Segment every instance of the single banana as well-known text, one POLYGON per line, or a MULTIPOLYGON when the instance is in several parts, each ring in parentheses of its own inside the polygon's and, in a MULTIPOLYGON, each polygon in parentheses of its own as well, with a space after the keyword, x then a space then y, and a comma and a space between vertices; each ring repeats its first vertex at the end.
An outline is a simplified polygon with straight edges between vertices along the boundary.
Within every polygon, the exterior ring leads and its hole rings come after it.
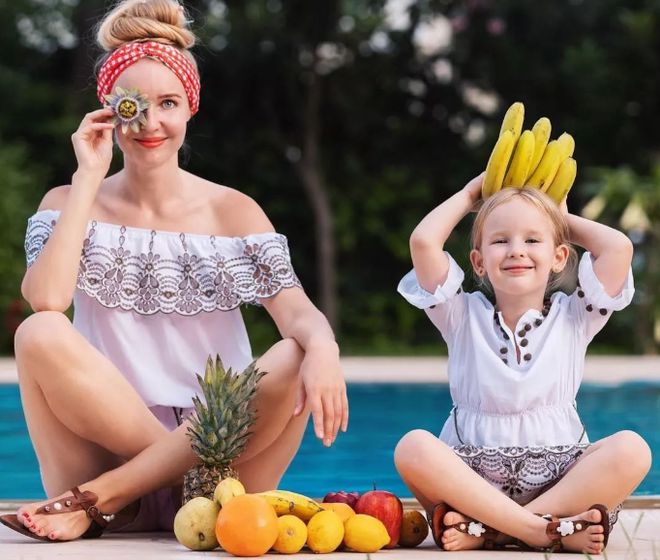
POLYGON ((574 151, 575 147, 575 142, 573 137, 568 133, 564 132, 557 140, 560 145, 562 149, 562 161, 573 156, 574 151))
POLYGON ((490 155, 482 185, 482 196, 484 199, 488 197, 501 189, 504 177, 511 157, 515 142, 513 137, 513 133, 509 130, 505 130, 498 139, 490 155))
POLYGON ((292 514, 295 506, 292 501, 277 494, 276 491, 268 491, 255 494, 261 497, 272 506, 278 516, 292 514))
POLYGON ((529 174, 529 169, 534 152, 534 147, 535 139, 531 130, 525 130, 518 140, 507 172, 503 182, 503 187, 523 187, 529 174))
POLYGON ((274 508, 278 515, 292 514, 306 522, 323 509, 317 502, 307 496, 284 490, 273 490, 256 494, 265 498, 274 508))
POLYGON ((542 158, 550 138, 552 128, 550 120, 546 117, 541 117, 534 125, 531 132, 534 134, 535 144, 534 154, 532 158, 527 178, 534 172, 542 158))
POLYGON ((514 138, 514 142, 519 138, 521 133, 524 119, 524 112, 525 112, 523 103, 519 102, 515 102, 508 109, 503 119, 500 131, 500 136, 507 130, 511 131, 514 138))
POLYGON ((571 188, 575 180, 577 172, 577 164, 575 159, 569 157, 561 163, 555 177, 550 186, 545 193, 552 198, 559 205, 567 195, 571 188))
POLYGON ((541 160, 536 169, 526 182, 528 186, 535 187, 543 191, 547 190, 552 182, 556 174, 561 163, 561 147, 556 140, 549 142, 541 160))

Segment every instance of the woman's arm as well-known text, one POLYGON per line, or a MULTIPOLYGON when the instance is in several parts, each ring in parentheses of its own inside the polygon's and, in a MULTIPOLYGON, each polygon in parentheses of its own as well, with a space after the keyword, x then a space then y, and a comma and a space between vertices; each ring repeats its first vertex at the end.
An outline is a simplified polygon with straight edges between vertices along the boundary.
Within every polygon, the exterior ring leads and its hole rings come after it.
MULTIPOLYGON (((301 368, 302 388, 293 414, 301 414, 307 401, 312 412, 315 434, 327 447, 333 443, 339 430, 346 431, 348 422, 348 405, 345 383, 339 360, 339 350, 332 330, 326 318, 313 304, 301 288, 285 288, 274 296, 260 300, 273 319, 282 337, 295 339, 305 353, 301 368)), ((244 237, 251 234, 273 232, 274 227, 257 203, 249 197, 232 189, 221 202, 216 211, 218 218, 232 236, 244 237)))
POLYGON ((312 303, 301 288, 288 288, 271 298, 261 301, 275 322, 282 336, 295 339, 305 352, 300 372, 303 386, 296 404, 294 415, 301 414, 308 400, 313 419, 315 434, 328 447, 335 441, 339 429, 345 432, 348 424, 348 403, 345 383, 339 360, 339 350, 331 328, 325 317, 312 303))
POLYGON ((424 217, 411 234, 410 241, 410 247, 413 264, 420 285, 426 290, 433 293, 438 285, 442 285, 446 281, 449 269, 449 262, 443 250, 444 244, 453 230, 463 217, 468 214, 479 199, 483 180, 483 173, 472 180, 462 189, 437 207, 424 217))
POLYGON ((631 264, 633 252, 633 245, 629 238, 621 232, 602 224, 568 213, 565 203, 561 204, 570 229, 571 241, 589 251, 593 257, 593 266, 594 272, 608 295, 613 296, 618 295, 625 284, 631 264))
POLYGON ((70 306, 75 289, 82 248, 91 209, 99 187, 108 170, 112 155, 112 130, 115 126, 107 122, 112 113, 109 109, 103 109, 87 114, 83 119, 78 130, 71 136, 78 162, 78 170, 74 173, 71 186, 55 189, 45 196, 39 209, 61 209, 61 213, 54 230, 36 261, 27 270, 22 282, 21 293, 35 311, 51 310, 63 312, 70 306))

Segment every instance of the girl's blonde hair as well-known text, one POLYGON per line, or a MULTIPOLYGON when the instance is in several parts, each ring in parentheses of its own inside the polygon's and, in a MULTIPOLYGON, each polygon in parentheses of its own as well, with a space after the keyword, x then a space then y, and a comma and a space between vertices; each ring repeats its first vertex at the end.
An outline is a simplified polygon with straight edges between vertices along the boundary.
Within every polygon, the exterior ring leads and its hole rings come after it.
POLYGON ((196 37, 188 27, 188 22, 183 6, 175 0, 122 0, 109 12, 99 24, 97 34, 97 42, 106 53, 97 64, 102 64, 109 53, 129 42, 150 40, 160 42, 178 48, 193 64, 197 68, 196 60, 189 49, 195 44, 196 37))
MULTIPOLYGON (((484 201, 478 211, 472 227, 471 238, 472 249, 480 250, 485 221, 496 208, 514 199, 518 198, 535 207, 549 219, 552 225, 554 246, 566 245, 570 251, 564 269, 557 273, 551 272, 546 293, 551 293, 573 276, 577 262, 577 252, 570 242, 570 233, 568 224, 558 205, 549 197, 537 188, 526 187, 524 188, 505 188, 492 195, 484 201)), ((492 290, 486 278, 478 277, 478 281, 485 284, 488 288, 492 290)))

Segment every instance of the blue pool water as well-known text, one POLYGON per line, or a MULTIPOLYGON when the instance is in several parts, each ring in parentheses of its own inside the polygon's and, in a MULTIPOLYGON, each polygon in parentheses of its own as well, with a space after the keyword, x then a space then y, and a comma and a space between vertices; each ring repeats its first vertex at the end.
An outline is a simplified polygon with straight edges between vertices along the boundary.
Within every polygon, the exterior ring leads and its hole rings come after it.
MULTIPOLYGON (((350 423, 348 432, 339 436, 335 444, 328 450, 315 439, 310 422, 300 449, 282 483, 281 487, 315 496, 322 496, 328 491, 340 489, 366 491, 375 482, 378 488, 390 490, 401 496, 410 495, 396 473, 392 457, 393 450, 400 437, 416 427, 438 433, 451 407, 447 385, 432 384, 351 384, 348 389, 350 405, 350 423)), ((578 407, 592 441, 623 429, 633 430, 641 434, 655 452, 654 467, 635 494, 660 494, 660 404, 660 385, 644 383, 629 383, 615 387, 584 384, 578 397, 578 407)), ((0 499, 43 498, 44 494, 39 478, 38 467, 29 439, 21 408, 18 387, 14 385, 0 385, 0 499)))

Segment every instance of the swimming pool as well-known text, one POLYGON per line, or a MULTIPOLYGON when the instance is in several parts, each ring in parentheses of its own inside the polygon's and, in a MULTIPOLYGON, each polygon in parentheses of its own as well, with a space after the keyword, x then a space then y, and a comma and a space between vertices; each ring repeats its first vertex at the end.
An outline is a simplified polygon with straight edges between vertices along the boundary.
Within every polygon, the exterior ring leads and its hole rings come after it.
MULTIPOLYGON (((424 428, 437 434, 451 407, 447 384, 349 384, 350 423, 348 432, 339 436, 335 444, 328 450, 315 439, 310 422, 300 449, 282 483, 281 487, 315 496, 322 496, 328 491, 341 489, 367 491, 375 481, 378 488, 390 490, 403 497, 411 495, 399 478, 393 464, 392 453, 398 439, 413 428, 424 428)), ((623 429, 630 429, 642 434, 658 458, 660 451, 660 385, 640 382, 613 386, 584 384, 578 397, 578 407, 592 441, 623 429)), ((28 499, 45 497, 39 478, 37 462, 30 443, 20 404, 18 386, 0 384, 0 499, 28 499)), ((660 462, 656 459, 652 470, 635 494, 660 494, 660 462)))

